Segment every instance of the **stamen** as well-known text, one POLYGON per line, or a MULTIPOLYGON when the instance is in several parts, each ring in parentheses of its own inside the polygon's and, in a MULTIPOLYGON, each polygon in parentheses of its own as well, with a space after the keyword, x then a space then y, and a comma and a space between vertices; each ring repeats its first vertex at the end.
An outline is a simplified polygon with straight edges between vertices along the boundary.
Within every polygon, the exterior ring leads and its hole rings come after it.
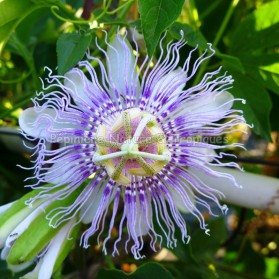
POLYGON ((141 157, 139 156, 137 157, 136 158, 137 162, 139 163, 145 172, 146 174, 146 176, 150 176, 154 174, 155 174, 155 170, 141 157))
POLYGON ((96 163, 97 163, 108 160, 119 157, 127 155, 129 153, 126 151, 121 151, 112 153, 108 154, 102 155, 101 154, 96 152, 94 156, 93 157, 93 162, 96 163))
POLYGON ((121 143, 114 142, 105 140, 101 138, 96 138, 95 140, 96 144, 101 146, 113 148, 118 149, 122 148, 121 147, 121 143))
POLYGON ((131 139, 131 122, 130 113, 128 111, 124 111, 123 114, 123 118, 124 128, 125 132, 126 140, 131 139))
MULTIPOLYGON (((147 164, 152 168, 153 175, 159 173, 163 168, 166 164, 164 161, 157 161, 151 165, 147 164)), ((132 168, 129 170, 129 174, 131 175, 140 176, 150 176, 143 167, 141 168, 132 168)))
POLYGON ((120 175, 128 159, 126 157, 122 157, 119 163, 115 169, 111 176, 112 179, 115 180, 118 178, 119 178, 120 175))

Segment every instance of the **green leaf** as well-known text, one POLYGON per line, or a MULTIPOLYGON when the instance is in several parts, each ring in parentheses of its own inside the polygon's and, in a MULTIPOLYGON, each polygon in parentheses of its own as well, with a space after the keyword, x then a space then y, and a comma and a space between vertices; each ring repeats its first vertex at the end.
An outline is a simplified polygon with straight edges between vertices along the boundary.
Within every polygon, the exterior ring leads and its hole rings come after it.
POLYGON ((263 254, 254 250, 252 246, 252 244, 248 239, 244 244, 242 248, 242 253, 240 254, 239 261, 242 265, 243 271, 248 273, 252 276, 257 276, 262 275, 263 277, 265 270, 265 263, 263 254))
POLYGON ((41 6, 37 6, 32 3, 31 1, 27 0, 4 0, 0 1, 0 53, 9 38, 9 37, 16 27, 20 22, 23 19, 28 15, 32 13, 32 12, 37 9, 42 7, 41 6))
POLYGON ((195 47, 198 45, 199 48, 204 50, 208 48, 208 44, 207 41, 203 35, 200 31, 201 30, 195 30, 191 25, 178 22, 174 22, 176 23, 173 23, 170 29, 170 34, 171 32, 172 36, 178 40, 181 39, 181 32, 182 30, 184 34, 184 38, 188 45, 195 47))
POLYGON ((24 12, 28 11, 28 10, 32 4, 29 0, 20 0, 22 1, 14 0, 2 0, 0 3, 0 27, 2 27, 4 25, 21 17, 24 12))
POLYGON ((193 264, 192 262, 186 261, 182 263, 181 261, 177 261, 167 265, 168 269, 173 275, 175 279, 185 279, 185 274, 187 274, 187 275, 186 279, 211 279, 207 267, 200 264, 193 264))
POLYGON ((87 34, 75 33, 65 33, 67 34, 62 34, 59 38, 57 42, 57 46, 58 68, 58 74, 61 75, 65 74, 68 71, 76 65, 83 57, 85 53, 88 48, 92 38, 91 35, 87 34))
POLYGON ((254 67, 246 67, 247 71, 254 79, 259 81, 265 88, 277 94, 279 94, 279 74, 274 73, 269 71, 268 70, 254 67))
POLYGON ((245 69, 242 63, 238 57, 233 56, 220 53, 217 50, 216 55, 216 56, 223 60, 222 63, 222 65, 226 66, 231 67, 236 70, 244 74, 245 73, 245 69))
POLYGON ((118 270, 110 269, 101 269, 97 276, 97 279, 112 279, 110 278, 117 279, 141 279, 145 278, 160 279, 174 279, 170 272, 166 270, 163 266, 157 263, 146 263, 139 267, 136 271, 131 274, 126 274, 123 272, 118 270))
POLYGON ((139 0, 138 2, 139 10, 143 32, 144 38, 146 44, 148 55, 151 57, 159 41, 162 32, 172 24, 180 14, 183 5, 185 1, 183 0, 139 0))
POLYGON ((57 26, 53 27, 52 34, 48 36, 53 38, 52 41, 46 39, 45 33, 48 32, 50 33, 49 26, 55 21, 50 17, 51 15, 48 7, 43 7, 40 9, 38 9, 24 18, 16 28, 16 33, 20 40, 20 41, 29 46, 34 44, 34 39, 41 41, 47 41, 52 43, 57 41, 58 36, 59 32, 57 26))
POLYGON ((219 248, 221 243, 225 240, 226 236, 226 227, 224 218, 216 218, 212 220, 211 220, 208 225, 208 229, 210 229, 210 235, 204 234, 206 233, 202 230, 198 229, 198 231, 194 232, 191 241, 192 248, 194 256, 198 259, 202 259, 203 261, 206 257, 210 260, 219 248))
POLYGON ((279 44, 279 1, 273 1, 263 5, 247 16, 238 26, 236 30, 233 35, 231 46, 234 53, 247 52, 254 51, 260 49, 268 48, 279 44))
POLYGON ((275 93, 279 94, 279 55, 277 52, 272 54, 250 55, 247 54, 240 56, 240 58, 246 69, 249 74, 255 79, 261 82, 262 85, 275 93))
POLYGON ((253 129, 255 133, 262 136, 271 141, 270 134, 270 128, 269 117, 272 105, 269 94, 265 89, 258 81, 253 79, 248 76, 243 75, 231 68, 228 68, 229 73, 232 74, 235 81, 233 87, 230 91, 236 98, 241 98, 247 101, 245 105, 240 102, 235 102, 235 107, 239 109, 243 110, 244 115, 248 124, 253 124, 253 129))

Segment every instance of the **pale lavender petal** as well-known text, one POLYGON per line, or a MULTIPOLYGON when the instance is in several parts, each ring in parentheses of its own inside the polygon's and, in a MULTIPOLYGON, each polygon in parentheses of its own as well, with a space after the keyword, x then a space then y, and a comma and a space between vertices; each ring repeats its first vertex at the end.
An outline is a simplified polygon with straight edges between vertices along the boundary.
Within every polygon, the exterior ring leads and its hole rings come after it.
POLYGON ((126 103, 130 102, 138 91, 139 81, 136 72, 136 64, 137 60, 133 54, 133 50, 130 44, 127 39, 122 37, 118 34, 113 37, 113 38, 108 45, 107 54, 107 66, 110 78, 111 89, 118 98, 126 98, 126 103))

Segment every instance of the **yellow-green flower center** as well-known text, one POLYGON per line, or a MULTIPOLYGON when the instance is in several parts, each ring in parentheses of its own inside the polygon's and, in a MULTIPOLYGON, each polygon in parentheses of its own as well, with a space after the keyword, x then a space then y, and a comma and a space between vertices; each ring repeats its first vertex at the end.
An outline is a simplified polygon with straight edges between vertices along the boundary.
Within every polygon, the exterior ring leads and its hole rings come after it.
POLYGON ((164 166, 170 161, 171 155, 166 146, 166 138, 162 130, 158 124, 155 117, 151 114, 137 108, 133 108, 122 112, 115 120, 112 126, 101 125, 97 128, 96 137, 96 143, 97 149, 93 159, 95 163, 103 165, 111 179, 124 186, 128 185, 131 181, 132 176, 151 176, 161 171, 164 166))

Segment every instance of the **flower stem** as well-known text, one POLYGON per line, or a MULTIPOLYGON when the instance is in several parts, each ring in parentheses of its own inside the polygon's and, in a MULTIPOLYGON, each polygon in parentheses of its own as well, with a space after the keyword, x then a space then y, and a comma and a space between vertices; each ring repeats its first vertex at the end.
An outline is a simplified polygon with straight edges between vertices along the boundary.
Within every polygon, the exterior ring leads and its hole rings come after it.
MULTIPOLYGON (((232 1, 223 20, 214 40, 211 47, 216 48, 222 37, 225 30, 234 11, 234 10, 239 2, 239 0, 232 0, 232 1)), ((196 76, 194 81, 194 85, 197 84, 202 77, 207 68, 210 58, 203 63, 196 76)))
POLYGON ((211 5, 208 5, 208 6, 199 16, 201 20, 203 19, 211 13, 222 1, 223 0, 218 0, 214 1, 211 5))

